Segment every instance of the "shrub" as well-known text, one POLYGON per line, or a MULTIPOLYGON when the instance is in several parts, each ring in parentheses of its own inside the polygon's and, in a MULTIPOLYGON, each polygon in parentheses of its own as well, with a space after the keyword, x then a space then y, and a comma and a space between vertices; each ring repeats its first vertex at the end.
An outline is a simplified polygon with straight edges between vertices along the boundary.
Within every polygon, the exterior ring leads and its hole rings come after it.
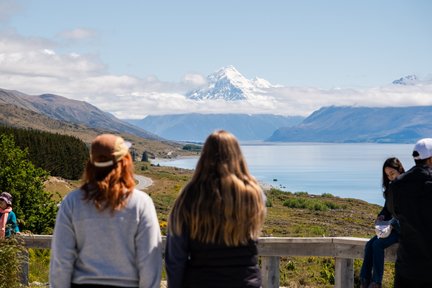
POLYGON ((189 144, 187 144, 182 147, 182 150, 196 152, 200 152, 202 149, 202 147, 197 145, 189 144))
POLYGON ((300 198, 289 198, 283 202, 283 206, 285 206, 291 208, 304 209, 308 209, 312 211, 327 211, 330 209, 338 209, 341 207, 340 206, 336 204, 329 201, 324 202, 318 199, 300 198))
POLYGON ((332 198, 335 196, 333 194, 329 193, 323 193, 321 196, 321 197, 326 198, 332 198))
POLYGON ((16 238, 4 238, 0 240, 0 288, 11 288, 20 287, 21 265, 23 259, 23 255, 21 252, 25 249, 19 242, 16 238))
POLYGON ((266 201, 265 206, 268 207, 272 207, 273 205, 271 200, 267 198, 266 201))
POLYGON ((308 196, 308 193, 306 192, 301 191, 299 192, 295 192, 294 195, 299 196, 308 196))
POLYGON ((324 259, 322 265, 322 269, 320 273, 321 276, 323 280, 327 283, 334 285, 335 283, 335 267, 333 261, 328 259, 324 259))

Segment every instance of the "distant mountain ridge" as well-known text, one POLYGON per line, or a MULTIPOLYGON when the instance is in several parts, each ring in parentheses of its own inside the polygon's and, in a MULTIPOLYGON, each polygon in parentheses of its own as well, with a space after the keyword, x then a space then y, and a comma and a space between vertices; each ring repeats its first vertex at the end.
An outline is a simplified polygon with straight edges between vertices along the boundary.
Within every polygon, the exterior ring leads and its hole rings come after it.
POLYGON ((291 126, 299 123, 305 118, 298 116, 285 116, 265 114, 252 115, 244 114, 205 114, 192 113, 188 114, 148 116, 140 120, 124 120, 167 139, 181 141, 203 142, 210 133, 217 129, 224 129, 229 131, 235 135, 240 140, 248 141, 251 140, 263 140, 269 137, 278 127, 291 126))
POLYGON ((425 137, 432 137, 432 106, 394 107, 379 108, 363 107, 343 107, 331 106, 329 107, 324 107, 314 112, 301 123, 297 125, 278 129, 267 140, 273 142, 363 142, 386 143, 414 143, 419 139, 425 137))
POLYGON ((216 100, 218 99, 228 101, 236 101, 249 100, 255 97, 254 93, 259 92, 263 89, 272 87, 273 85, 265 79, 257 78, 250 80, 246 78, 232 66, 228 66, 220 69, 207 77, 208 85, 204 87, 188 92, 186 95, 189 99, 198 100, 216 100))
POLYGON ((112 114, 105 112, 94 106, 86 102, 82 101, 73 100, 60 96, 52 94, 44 94, 36 96, 28 95, 18 91, 8 90, 0 88, 0 104, 6 105, 7 104, 36 113, 43 115, 53 120, 56 120, 70 124, 84 125, 90 128, 122 133, 129 133, 146 139, 157 140, 161 140, 160 137, 142 129, 116 118, 112 114))

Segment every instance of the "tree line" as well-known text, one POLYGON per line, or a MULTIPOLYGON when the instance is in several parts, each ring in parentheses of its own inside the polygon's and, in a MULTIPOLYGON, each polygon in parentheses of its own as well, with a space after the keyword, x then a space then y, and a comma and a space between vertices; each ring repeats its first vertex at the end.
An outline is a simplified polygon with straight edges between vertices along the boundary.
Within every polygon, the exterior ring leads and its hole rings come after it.
POLYGON ((37 234, 51 234, 55 223, 55 219, 58 208, 58 201, 54 200, 53 195, 44 190, 44 183, 50 175, 62 177, 68 179, 80 179, 89 153, 88 148, 84 142, 74 137, 27 129, 22 129, 0 126, 0 191, 8 191, 13 197, 13 209, 17 216, 19 224, 21 230, 28 231, 37 234))
POLYGON ((12 127, 0 126, 0 134, 7 134, 13 136, 15 144, 23 150, 27 150, 29 159, 34 165, 47 171, 51 175, 73 180, 81 177, 85 163, 89 156, 89 151, 87 145, 81 140, 75 137, 71 136, 51 133, 38 130, 14 128, 12 127))

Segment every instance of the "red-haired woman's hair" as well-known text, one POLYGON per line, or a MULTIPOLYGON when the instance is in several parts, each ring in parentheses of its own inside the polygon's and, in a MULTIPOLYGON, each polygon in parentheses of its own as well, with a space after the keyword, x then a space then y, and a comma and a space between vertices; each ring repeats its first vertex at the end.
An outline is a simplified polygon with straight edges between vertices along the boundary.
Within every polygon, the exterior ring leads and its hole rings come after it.
POLYGON ((133 164, 131 155, 128 152, 124 157, 113 165, 108 167, 95 167, 90 160, 87 163, 82 179, 84 183, 81 187, 85 191, 84 199, 93 202, 97 209, 102 211, 109 208, 113 212, 122 209, 126 204, 128 196, 131 194, 135 186, 135 181, 133 175, 133 164))

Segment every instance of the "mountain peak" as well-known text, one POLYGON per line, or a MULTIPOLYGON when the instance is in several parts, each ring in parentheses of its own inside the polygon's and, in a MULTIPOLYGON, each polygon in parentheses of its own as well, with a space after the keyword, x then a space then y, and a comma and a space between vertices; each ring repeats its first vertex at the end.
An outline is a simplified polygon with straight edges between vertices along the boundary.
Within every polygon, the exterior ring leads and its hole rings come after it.
POLYGON ((221 68, 207 77, 208 86, 200 89, 194 90, 186 94, 187 97, 194 100, 200 100, 209 99, 214 100, 219 99, 229 101, 247 100, 253 97, 255 92, 264 88, 268 88, 272 86, 269 82, 263 79, 256 78, 253 80, 249 80, 242 75, 234 66, 231 65, 221 68))
POLYGON ((392 84, 399 85, 413 85, 417 83, 419 79, 418 78, 416 75, 412 74, 413 75, 408 75, 401 78, 393 81, 392 84))

